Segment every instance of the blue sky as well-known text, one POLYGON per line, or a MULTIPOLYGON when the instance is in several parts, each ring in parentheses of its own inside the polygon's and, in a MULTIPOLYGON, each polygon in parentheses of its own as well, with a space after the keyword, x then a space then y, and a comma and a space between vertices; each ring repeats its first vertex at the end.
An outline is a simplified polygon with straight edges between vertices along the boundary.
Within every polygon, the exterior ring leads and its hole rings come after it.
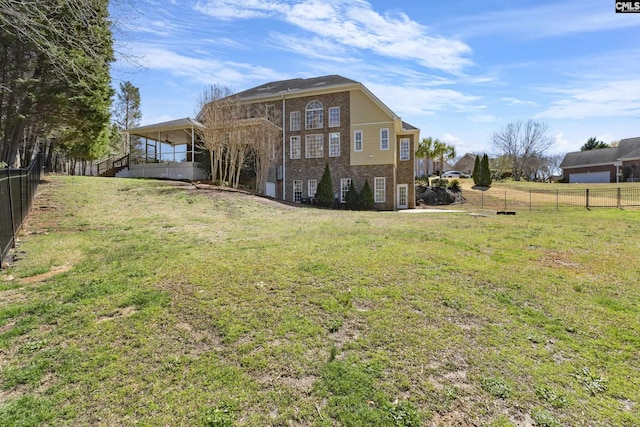
POLYGON ((111 9, 120 29, 115 35, 118 58, 112 69, 115 86, 127 79, 141 90, 142 125, 196 115, 201 95, 208 85, 216 84, 240 91, 275 80, 336 74, 361 82, 407 122, 421 129, 421 137, 434 136, 456 147, 458 154, 495 152, 490 143, 492 134, 513 121, 533 119, 548 123, 548 134, 554 141, 551 153, 577 151, 590 136, 608 142, 640 135, 640 14, 615 14, 615 1, 605 0, 557 1, 431 0, 168 0, 119 0, 111 9))

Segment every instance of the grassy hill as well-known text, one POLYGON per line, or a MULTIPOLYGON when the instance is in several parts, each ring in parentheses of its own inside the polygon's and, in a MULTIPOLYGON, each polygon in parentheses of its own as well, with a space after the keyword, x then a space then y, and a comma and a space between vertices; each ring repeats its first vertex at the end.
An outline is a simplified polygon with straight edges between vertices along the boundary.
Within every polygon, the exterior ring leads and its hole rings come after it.
POLYGON ((45 425, 359 426, 529 426, 633 426, 640 420, 640 276, 640 217, 637 212, 619 210, 520 212, 515 216, 481 216, 457 213, 348 212, 289 206, 243 193, 156 181, 51 176, 41 188, 11 267, 0 273, 0 425, 30 426, 45 425))

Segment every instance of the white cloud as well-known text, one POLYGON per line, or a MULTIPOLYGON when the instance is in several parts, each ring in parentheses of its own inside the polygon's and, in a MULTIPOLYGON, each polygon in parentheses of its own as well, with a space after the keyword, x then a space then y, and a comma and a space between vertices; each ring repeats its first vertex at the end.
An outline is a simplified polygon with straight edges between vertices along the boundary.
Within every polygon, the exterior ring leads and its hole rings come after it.
POLYGON ((448 89, 442 89, 424 88, 416 86, 401 86, 387 85, 379 83, 364 84, 369 89, 397 114, 401 116, 405 115, 428 114, 432 114, 438 111, 476 111, 485 108, 478 104, 480 97, 467 95, 457 91, 448 89))
POLYGON ((225 20, 245 19, 254 18, 264 18, 272 16, 275 13, 281 13, 288 7, 285 3, 267 0, 243 0, 239 1, 233 0, 207 0, 207 1, 198 1, 194 7, 195 10, 218 19, 225 20))
POLYGON ((251 64, 223 61, 198 55, 193 57, 178 53, 158 45, 137 44, 132 46, 132 50, 135 56, 139 58, 139 63, 147 68, 169 72, 171 75, 185 78, 191 83, 209 84, 221 82, 230 87, 243 86, 248 82, 256 81, 270 81, 284 78, 281 74, 267 68, 251 64))
POLYGON ((516 98, 510 97, 504 97, 499 99, 509 105, 522 105, 535 106, 539 105, 536 102, 532 101, 527 101, 516 98))
MULTIPOLYGON (((374 10, 369 2, 358 0, 306 0, 297 2, 257 0, 210 0, 197 3, 195 8, 202 13, 220 19, 276 18, 294 25, 302 30, 356 51, 367 50, 382 56, 414 61, 425 67, 458 73, 468 66, 472 65, 472 61, 467 57, 471 52, 470 47, 462 42, 430 34, 427 28, 412 20, 405 13, 387 13, 383 15, 374 10)), ((298 48, 302 43, 291 44, 297 53, 305 53, 298 48)), ((299 35, 302 42, 309 40, 308 34, 299 35)), ((308 56, 316 56, 317 52, 309 51, 308 56)))
POLYGON ((594 86, 565 90, 548 89, 549 92, 563 96, 563 98, 552 102, 551 107, 535 116, 535 117, 558 119, 581 119, 595 117, 617 117, 634 116, 640 114, 640 80, 621 80, 619 81, 592 84, 594 86))

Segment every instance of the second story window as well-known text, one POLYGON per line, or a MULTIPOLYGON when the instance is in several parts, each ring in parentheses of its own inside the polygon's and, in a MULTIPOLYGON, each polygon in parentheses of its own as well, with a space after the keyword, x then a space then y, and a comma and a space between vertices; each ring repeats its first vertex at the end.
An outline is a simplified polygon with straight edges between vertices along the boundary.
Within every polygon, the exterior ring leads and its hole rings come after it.
POLYGON ((387 128, 383 128, 381 129, 380 130, 380 150, 388 150, 389 148, 389 129, 387 128))
POLYGON ((300 112, 298 111, 294 111, 290 113, 290 130, 293 131, 299 131, 300 129, 300 112))
POLYGON ((330 133, 329 136, 329 157, 339 157, 340 155, 340 133, 330 133))
POLYGON ((300 136, 292 136, 290 140, 290 158, 293 159, 300 159, 301 153, 301 143, 300 136))
POLYGON ((308 103, 305 109, 305 129, 318 129, 323 128, 323 104, 319 101, 315 100, 308 103))
POLYGON ((362 151, 363 149, 363 131, 361 130, 357 130, 355 131, 354 132, 354 151, 362 151))
POLYGON ((340 107, 331 107, 328 109, 329 121, 329 127, 339 127, 340 125, 340 107))
POLYGON ((323 134, 315 134, 313 135, 306 135, 305 140, 305 158, 320 158, 324 156, 323 145, 323 134))
POLYGON ((410 158, 410 139, 408 138, 401 138, 400 141, 400 160, 409 160, 410 158))

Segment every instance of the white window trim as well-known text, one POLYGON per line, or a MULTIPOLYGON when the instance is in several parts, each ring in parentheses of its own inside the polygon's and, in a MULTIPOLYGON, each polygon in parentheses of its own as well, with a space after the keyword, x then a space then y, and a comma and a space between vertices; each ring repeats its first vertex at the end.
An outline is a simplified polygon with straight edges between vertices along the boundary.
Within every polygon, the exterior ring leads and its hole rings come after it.
POLYGON ((386 177, 375 177, 374 180, 374 202, 377 203, 382 203, 386 202, 386 177), (380 181, 382 183, 382 187, 380 189, 379 186, 380 181), (380 192, 382 196, 380 199, 378 196, 380 192))
POLYGON ((329 157, 340 157, 340 153, 341 147, 340 148, 341 143, 340 138, 340 133, 338 132, 331 132, 333 133, 329 133, 329 157), (337 154, 332 154, 332 137, 336 137, 337 135, 337 144, 333 145, 335 149, 337 146, 337 154))
POLYGON ((305 136, 305 158, 323 158, 324 156, 324 141, 323 134, 311 134, 305 136), (309 153, 309 139, 313 137, 314 138, 319 137, 320 141, 319 150, 319 155, 314 156, 310 156, 309 153))
POLYGON ((346 196, 348 192, 351 185, 351 178, 341 178, 340 183, 340 202, 342 203, 346 203, 346 196))
POLYGON ((300 111, 294 111, 290 112, 290 130, 293 131, 299 131, 301 127, 300 116, 300 111), (294 117, 298 117, 295 121, 297 125, 297 126, 294 127, 294 117))
POLYGON ((300 136, 291 136, 290 139, 290 159, 300 159, 301 157, 301 141, 300 136), (297 140, 297 149, 298 147, 297 157, 293 157, 293 145, 295 140, 297 140))
POLYGON ((389 150, 390 145, 389 141, 390 137, 389 130, 388 128, 381 128, 380 131, 380 150, 389 150), (383 132, 386 132, 386 139, 384 139, 383 138, 383 132), (383 142, 386 140, 386 147, 383 147, 383 142))
POLYGON ((359 152, 363 151, 364 142, 364 138, 363 131, 361 130, 355 130, 354 133, 354 150, 355 152, 359 152), (358 139, 360 142, 360 147, 358 150, 358 139), (359 134, 359 139, 358 137, 359 134))
POLYGON ((328 109, 329 121, 329 127, 339 127, 340 125, 341 119, 340 115, 341 111, 339 106, 337 107, 331 107, 328 109), (337 124, 334 122, 332 122, 332 116, 331 112, 333 111, 337 111, 337 124))
POLYGON ((305 129, 322 129, 324 126, 324 107, 322 103, 318 100, 314 100, 309 102, 305 108, 305 129), (313 113, 311 116, 312 120, 309 120, 309 113, 313 113), (314 108, 310 108, 310 106, 315 103, 314 108))
POLYGON ((400 141, 400 151, 399 156, 401 161, 406 161, 411 159, 410 144, 410 139, 408 138, 401 138, 400 141), (403 151, 406 151, 407 156, 403 158, 403 151), (406 150, 403 150, 403 145, 406 144, 406 150))
POLYGON ((293 180, 292 187, 292 193, 293 201, 297 203, 301 202, 302 195, 303 193, 302 180, 293 180), (296 195, 297 185, 299 185, 299 189, 298 193, 300 196, 300 200, 296 200, 296 195))
POLYGON ((317 179, 309 179, 308 182, 308 197, 312 198, 315 197, 315 193, 317 192, 317 183, 318 183, 317 179), (313 191, 312 193, 312 189, 313 187, 313 191))

